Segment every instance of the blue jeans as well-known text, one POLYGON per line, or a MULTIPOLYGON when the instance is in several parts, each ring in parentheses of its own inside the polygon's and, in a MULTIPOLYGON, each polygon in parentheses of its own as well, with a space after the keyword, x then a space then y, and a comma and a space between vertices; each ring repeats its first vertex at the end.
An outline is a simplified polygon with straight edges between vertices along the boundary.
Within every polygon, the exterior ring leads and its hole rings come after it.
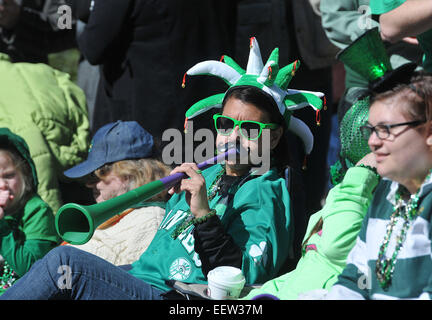
POLYGON ((127 300, 131 299, 150 300, 162 300, 161 296, 163 292, 147 283, 131 275, 124 270, 94 255, 69 246, 61 246, 50 251, 45 257, 34 264, 31 269, 2 295, 0 299, 21 300, 59 299, 106 300, 127 300))

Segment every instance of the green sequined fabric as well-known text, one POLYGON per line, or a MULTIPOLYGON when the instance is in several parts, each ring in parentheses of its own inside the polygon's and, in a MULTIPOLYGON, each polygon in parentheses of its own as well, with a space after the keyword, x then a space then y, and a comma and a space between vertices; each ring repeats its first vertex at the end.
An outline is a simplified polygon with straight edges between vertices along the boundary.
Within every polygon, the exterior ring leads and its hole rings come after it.
POLYGON ((359 128, 367 123, 369 110, 370 98, 367 97, 357 101, 346 113, 340 124, 340 133, 341 147, 340 156, 347 159, 352 163, 356 163, 360 160, 367 154, 371 152, 368 143, 367 139, 364 138, 359 128))
POLYGON ((365 79, 371 82, 379 78, 392 69, 389 58, 377 27, 367 31, 353 42, 350 46, 340 52, 337 56, 338 59, 358 73, 365 79))
POLYGON ((340 139, 341 149, 339 155, 341 159, 330 167, 330 176, 332 184, 335 185, 341 182, 345 174, 347 169, 353 166, 367 154, 371 152, 367 141, 360 132, 360 127, 367 123, 369 109, 370 99, 368 96, 357 101, 345 114, 340 125, 340 139))

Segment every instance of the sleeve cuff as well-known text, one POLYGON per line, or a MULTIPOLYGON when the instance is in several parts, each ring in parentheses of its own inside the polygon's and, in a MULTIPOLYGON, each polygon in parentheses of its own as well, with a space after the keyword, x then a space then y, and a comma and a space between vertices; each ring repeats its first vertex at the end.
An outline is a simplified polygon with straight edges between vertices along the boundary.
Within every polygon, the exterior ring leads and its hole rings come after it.
POLYGON ((372 192, 380 180, 378 175, 368 168, 356 166, 348 169, 348 170, 344 178, 342 183, 349 184, 363 184, 367 192, 372 192))

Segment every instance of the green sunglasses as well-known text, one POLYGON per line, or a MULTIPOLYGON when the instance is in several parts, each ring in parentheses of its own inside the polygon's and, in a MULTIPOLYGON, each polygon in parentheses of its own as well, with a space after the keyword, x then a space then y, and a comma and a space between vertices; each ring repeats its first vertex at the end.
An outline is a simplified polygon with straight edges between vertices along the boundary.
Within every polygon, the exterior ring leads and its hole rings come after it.
POLYGON ((215 114, 213 117, 216 130, 220 135, 227 136, 231 134, 236 126, 239 126, 241 136, 249 140, 257 140, 261 135, 263 129, 275 129, 279 127, 279 125, 274 123, 265 124, 260 122, 248 120, 237 120, 230 117, 219 114, 215 114))

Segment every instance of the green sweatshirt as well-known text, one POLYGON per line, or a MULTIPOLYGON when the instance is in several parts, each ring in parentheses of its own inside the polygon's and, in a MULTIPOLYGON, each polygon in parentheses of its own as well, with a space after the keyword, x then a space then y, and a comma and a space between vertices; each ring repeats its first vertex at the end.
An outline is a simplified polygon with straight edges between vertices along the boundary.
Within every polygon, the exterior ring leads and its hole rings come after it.
POLYGON ((302 256, 295 270, 265 283, 262 287, 253 290, 243 299, 250 299, 260 294, 271 294, 281 299, 297 299, 299 294, 316 289, 328 289, 334 284, 345 266, 348 253, 354 245, 357 235, 360 230, 362 222, 372 198, 372 193, 378 182, 378 178, 371 170, 360 167, 352 167, 347 172, 342 182, 331 189, 327 197, 325 206, 319 211, 310 217, 304 241, 305 241, 320 218, 323 218, 323 227, 321 231, 312 235, 304 246, 302 256))
MULTIPOLYGON (((290 210, 290 200, 284 179, 278 176, 276 170, 272 169, 261 176, 257 176, 242 183, 238 189, 234 188, 233 197, 225 203, 219 194, 209 202, 210 207, 215 209, 224 229, 233 239, 236 245, 240 248, 242 256, 242 269, 248 284, 261 283, 275 277, 281 266, 287 258, 292 246, 293 229, 290 210)), ((207 283, 207 279, 202 270, 201 258, 195 250, 194 225, 186 229, 174 240, 171 236, 174 230, 190 216, 184 193, 171 197, 167 204, 165 216, 151 244, 141 256, 139 260, 132 264, 131 274, 144 281, 164 291, 171 289, 164 282, 171 279, 189 283, 207 283)), ((216 164, 203 172, 208 188, 217 178, 222 169, 222 165, 216 164)))

